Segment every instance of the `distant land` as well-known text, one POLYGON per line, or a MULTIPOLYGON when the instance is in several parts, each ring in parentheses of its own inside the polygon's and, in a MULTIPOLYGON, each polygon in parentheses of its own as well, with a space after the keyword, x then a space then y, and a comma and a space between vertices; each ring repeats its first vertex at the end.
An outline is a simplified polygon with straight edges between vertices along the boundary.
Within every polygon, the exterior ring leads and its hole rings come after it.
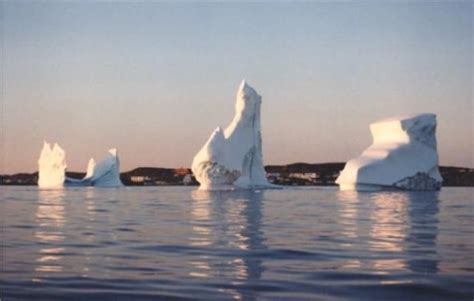
MULTIPOLYGON (((269 165, 265 166, 268 178, 270 182, 281 185, 294 186, 334 186, 336 178, 344 167, 345 163, 318 163, 314 164, 306 163, 295 163, 286 165, 269 165)), ((139 167, 132 170, 121 173, 120 177, 123 183, 128 186, 141 186, 198 185, 189 168, 170 168, 148 167, 139 167)), ((444 180, 442 186, 465 186, 474 187, 474 169, 461 167, 439 166, 440 172, 444 180)), ((10 175, 0 175, 0 185, 37 185, 38 173, 21 173, 10 175)), ((84 177, 86 173, 80 172, 66 172, 67 177, 80 179, 84 177)))

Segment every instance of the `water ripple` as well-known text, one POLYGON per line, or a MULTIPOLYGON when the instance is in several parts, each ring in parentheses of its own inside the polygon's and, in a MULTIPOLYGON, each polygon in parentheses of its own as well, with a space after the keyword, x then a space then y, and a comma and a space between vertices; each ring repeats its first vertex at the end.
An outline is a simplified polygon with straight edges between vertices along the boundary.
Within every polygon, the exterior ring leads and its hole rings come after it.
POLYGON ((2 191, 2 243, 3 258, 0 281, 2 300, 344 300, 471 300, 474 296, 474 239, 472 189, 447 187, 438 193, 377 192, 373 193, 340 192, 334 189, 304 188, 264 191, 201 192, 185 187, 150 187, 114 189, 70 189, 46 191, 22 187, 4 187, 2 191))

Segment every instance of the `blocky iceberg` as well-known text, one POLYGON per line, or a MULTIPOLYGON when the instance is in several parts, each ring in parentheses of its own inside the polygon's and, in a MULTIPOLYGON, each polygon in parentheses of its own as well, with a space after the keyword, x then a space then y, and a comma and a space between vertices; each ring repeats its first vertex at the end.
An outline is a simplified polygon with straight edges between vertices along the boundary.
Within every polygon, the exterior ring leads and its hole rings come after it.
POLYGON ((44 141, 43 145, 38 162, 39 167, 38 180, 38 185, 42 188, 59 188, 63 187, 65 179, 65 172, 67 167, 66 162, 66 155, 64 151, 56 142, 52 148, 48 142, 44 141))
POLYGON ((260 118, 261 96, 243 80, 239 88, 236 97, 235 115, 233 120, 224 131, 219 127, 215 130, 199 152, 195 156, 192 163, 192 170, 197 181, 201 184, 200 190, 215 190, 239 188, 247 189, 276 187, 267 181, 263 164, 262 151, 262 144, 260 118))
POLYGON ((390 189, 413 190, 440 190, 442 183, 442 178, 438 169, 438 159, 436 135, 436 114, 421 114, 402 118, 391 118, 371 124, 370 128, 374 143, 357 158, 348 161, 336 181, 341 190, 371 190, 390 189))
POLYGON ((78 179, 70 178, 65 176, 67 164, 66 164, 65 151, 59 145, 54 144, 53 148, 45 141, 38 161, 39 167, 39 173, 38 186, 41 188, 60 188, 64 186, 85 186, 108 187, 114 187, 123 186, 120 177, 119 161, 116 149, 110 149, 108 156, 97 164, 92 157, 89 161, 86 174, 83 179, 78 179))

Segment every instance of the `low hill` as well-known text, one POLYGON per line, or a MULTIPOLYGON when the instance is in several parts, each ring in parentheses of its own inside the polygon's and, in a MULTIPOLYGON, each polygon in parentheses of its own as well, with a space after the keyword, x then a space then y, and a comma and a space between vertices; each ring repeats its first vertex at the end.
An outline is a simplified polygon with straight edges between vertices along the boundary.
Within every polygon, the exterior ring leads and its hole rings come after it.
MULTIPOLYGON (((284 165, 270 165, 264 166, 270 180, 274 183, 285 185, 335 185, 334 181, 344 167, 345 163, 336 162, 328 163, 307 163, 300 162, 284 165)), ((187 185, 195 185, 199 184, 195 180, 189 168, 170 168, 148 167, 139 167, 132 170, 121 173, 121 180, 126 185, 138 186, 161 185, 182 185, 186 176, 189 175, 187 185)), ((474 187, 474 169, 470 168, 446 166, 440 166, 440 172, 443 178, 443 186, 467 186, 474 187)), ((33 173, 21 173, 10 175, 0 175, 0 185, 36 185, 38 178, 38 172, 33 173)), ((80 172, 67 172, 66 176, 73 178, 79 179, 84 177, 86 173, 80 172)))

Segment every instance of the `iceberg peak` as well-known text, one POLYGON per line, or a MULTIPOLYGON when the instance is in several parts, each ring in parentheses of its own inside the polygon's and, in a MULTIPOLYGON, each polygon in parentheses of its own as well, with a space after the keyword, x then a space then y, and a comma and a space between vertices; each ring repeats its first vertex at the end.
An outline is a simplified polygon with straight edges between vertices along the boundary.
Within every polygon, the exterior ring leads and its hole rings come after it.
POLYGON ((252 98, 261 98, 253 87, 249 85, 247 81, 244 78, 241 82, 237 92, 237 99, 242 98, 243 98, 246 100, 252 98))
POLYGON ((246 79, 242 79, 241 84, 240 82, 239 89, 237 90, 241 91, 245 89, 244 88, 247 86, 247 82, 246 79))
POLYGON ((108 151, 112 156, 117 157, 118 155, 118 153, 117 148, 112 148, 108 151))

